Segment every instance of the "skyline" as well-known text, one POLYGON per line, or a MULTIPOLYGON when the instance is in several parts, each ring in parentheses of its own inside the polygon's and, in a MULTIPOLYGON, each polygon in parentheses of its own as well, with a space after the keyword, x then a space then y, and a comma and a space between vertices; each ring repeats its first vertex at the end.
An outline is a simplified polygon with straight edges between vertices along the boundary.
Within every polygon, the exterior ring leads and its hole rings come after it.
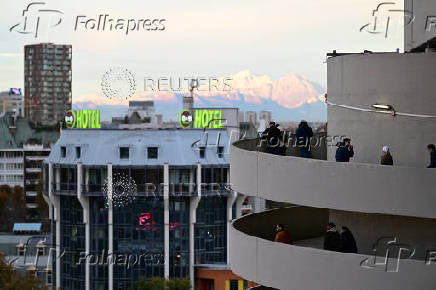
POLYGON ((0 47, 0 87, 5 90, 11 87, 24 87, 23 45, 33 43, 48 42, 72 44, 73 50, 72 83, 73 103, 86 99, 91 100, 97 95, 102 95, 100 85, 103 74, 112 67, 125 67, 135 72, 137 78, 167 76, 172 77, 196 75, 216 77, 226 77, 240 71, 249 70, 256 75, 266 75, 275 80, 292 72, 326 88, 326 53, 331 52, 335 49, 339 52, 362 52, 362 47, 376 51, 403 49, 402 35, 394 35, 387 38, 359 31, 360 26, 371 20, 371 13, 379 2, 358 0, 351 3, 340 0, 334 5, 327 1, 314 0, 305 3, 279 0, 267 3, 242 1, 237 3, 226 1, 219 3, 198 3, 190 0, 177 3, 167 1, 143 3, 135 0, 128 7, 113 1, 106 2, 103 10, 97 2, 74 6, 65 1, 46 1, 45 7, 62 11, 62 23, 46 31, 42 30, 38 37, 8 31, 14 23, 22 22, 21 11, 31 2, 25 1, 7 2, 8 12, 2 20, 0 47), (78 16, 85 16, 78 20, 98 19, 100 15, 108 15, 112 18, 134 19, 147 18, 165 19, 165 31, 134 31, 127 35, 121 31, 98 31, 81 28, 74 30, 78 16))

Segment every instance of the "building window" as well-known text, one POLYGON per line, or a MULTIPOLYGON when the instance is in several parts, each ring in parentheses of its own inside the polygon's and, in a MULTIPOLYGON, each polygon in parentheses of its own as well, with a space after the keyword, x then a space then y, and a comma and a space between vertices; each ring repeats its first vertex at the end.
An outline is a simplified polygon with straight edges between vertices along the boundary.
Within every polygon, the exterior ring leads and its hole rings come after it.
POLYGON ((120 153, 119 151, 120 155, 119 154, 120 158, 121 159, 129 159, 129 147, 120 147, 120 153))
POLYGON ((66 156, 66 147, 65 146, 61 146, 61 158, 65 158, 66 156))
POLYGON ((46 285, 52 285, 52 270, 48 269, 46 272, 46 285))
POLYGON ((205 147, 200 147, 200 158, 204 159, 205 157, 205 147))
POLYGON ((217 149, 218 158, 223 158, 224 147, 223 146, 219 146, 217 149))
POLYGON ((148 147, 147 150, 148 159, 158 159, 158 147, 148 147))
POLYGON ((79 146, 77 147, 76 148, 76 158, 79 159, 81 158, 81 147, 79 146))

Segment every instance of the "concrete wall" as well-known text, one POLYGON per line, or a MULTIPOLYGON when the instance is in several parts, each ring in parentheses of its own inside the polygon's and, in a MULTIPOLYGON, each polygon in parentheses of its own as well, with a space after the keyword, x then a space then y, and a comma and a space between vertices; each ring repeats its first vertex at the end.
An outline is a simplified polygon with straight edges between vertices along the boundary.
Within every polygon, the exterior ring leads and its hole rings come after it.
MULTIPOLYGON (((436 116, 436 83, 434 79, 434 70, 436 66, 436 53, 412 53, 408 54, 385 53, 381 54, 358 54, 328 58, 328 100, 333 103, 369 109, 374 103, 390 104, 399 112, 430 115, 436 116)), ((398 116, 394 117, 388 114, 382 114, 356 111, 338 107, 328 106, 328 132, 329 136, 340 135, 350 136, 355 147, 355 156, 351 162, 379 163, 382 145, 388 145, 391 149, 395 165, 419 167, 426 167, 429 163, 429 156, 426 146, 430 143, 436 143, 436 118, 427 119, 398 116)), ((328 160, 334 160, 335 147, 329 147, 328 160)))
MULTIPOLYGON (((322 132, 320 133, 314 133, 314 134, 311 140, 311 151, 314 159, 327 160, 327 133, 322 132)), ((258 139, 246 139, 235 142, 233 145, 239 148, 251 151, 267 152, 267 139, 256 138, 258 139)), ((281 140, 286 144, 286 151, 285 155, 290 156, 301 157, 299 149, 296 145, 297 138, 295 134, 289 134, 281 140)))
POLYGON ((241 219, 234 222, 234 226, 248 235, 256 236, 266 240, 273 240, 275 236, 275 225, 279 224, 283 224, 291 236, 294 241, 313 238, 323 236, 325 232, 325 226, 328 222, 328 210, 298 206, 296 207, 275 209, 245 216, 241 219))
POLYGON ((330 220, 336 223, 338 227, 343 226, 348 226, 355 236, 359 249, 359 253, 372 254, 373 247, 379 238, 384 237, 397 237, 397 241, 411 246, 416 249, 416 254, 411 258, 416 259, 424 260, 428 250, 436 250, 436 220, 432 219, 414 218, 399 216, 375 214, 366 214, 353 212, 330 210, 330 220))
MULTIPOLYGON (((405 0, 404 3, 405 10, 412 12, 414 17, 415 17, 414 21, 405 27, 404 32, 405 51, 408 51, 419 46, 430 39, 436 37, 436 2, 433 0, 405 0), (432 20, 435 25, 429 25, 433 22, 431 22, 432 20)), ((411 19, 405 16, 405 24, 411 19)))
POLYGON ((306 206, 369 213, 377 213, 430 218, 436 218, 436 212, 434 206, 436 202, 436 196, 434 188, 434 181, 436 177, 436 170, 421 168, 394 166, 387 166, 359 163, 343 163, 286 156, 280 156, 258 152, 244 150, 232 145, 230 160, 230 177, 233 189, 245 195, 256 196, 270 200, 306 206))
MULTIPOLYGON (((233 272, 247 279, 269 287, 286 290, 316 289, 333 290, 359 290, 378 289, 382 290, 391 289, 401 290, 420 289, 433 289, 436 282, 436 263, 425 265, 422 261, 410 260, 401 260, 399 272, 393 273, 386 273, 383 267, 363 268, 360 264, 369 256, 357 254, 347 254, 272 242, 255 236, 251 236, 241 231, 245 217, 233 223, 230 233, 230 264, 233 272)), ((259 222, 265 217, 259 216, 259 222)))

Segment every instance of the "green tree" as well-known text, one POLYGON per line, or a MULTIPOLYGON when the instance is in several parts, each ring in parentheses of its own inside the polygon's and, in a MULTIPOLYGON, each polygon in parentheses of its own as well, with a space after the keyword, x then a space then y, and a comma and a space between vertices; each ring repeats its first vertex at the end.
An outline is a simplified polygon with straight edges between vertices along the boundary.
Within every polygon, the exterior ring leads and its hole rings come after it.
POLYGON ((14 271, 13 267, 6 262, 4 254, 0 252, 0 289, 5 290, 27 289, 32 290, 43 290, 47 289, 42 283, 42 281, 37 278, 32 272, 27 272, 27 275, 22 275, 14 271))
POLYGON ((154 277, 150 280, 148 280, 144 277, 141 277, 139 281, 136 283, 139 290, 186 290, 191 289, 191 286, 190 281, 188 278, 182 279, 166 279, 159 277, 154 277))

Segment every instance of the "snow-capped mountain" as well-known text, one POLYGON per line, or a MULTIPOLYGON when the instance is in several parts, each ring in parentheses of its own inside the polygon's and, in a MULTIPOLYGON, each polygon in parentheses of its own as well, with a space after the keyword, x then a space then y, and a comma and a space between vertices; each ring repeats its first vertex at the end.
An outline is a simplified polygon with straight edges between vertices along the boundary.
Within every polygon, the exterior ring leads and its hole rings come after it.
MULTIPOLYGON (((281 121, 297 121, 303 119, 318 121, 326 121, 326 107, 322 100, 324 91, 322 87, 302 76, 290 73, 276 80, 266 75, 258 76, 248 70, 244 70, 226 78, 228 86, 224 90, 223 79, 218 80, 217 90, 200 89, 199 91, 194 91, 194 107, 236 107, 243 111, 257 111, 266 110, 272 112, 273 119, 281 121)), ((92 108, 101 110, 102 120, 109 120, 113 116, 121 116, 125 114, 129 100, 137 100, 154 99, 156 112, 163 114, 166 120, 176 120, 182 107, 182 98, 187 92, 156 91, 144 91, 136 94, 128 100, 124 99, 109 99, 102 95, 83 96, 78 98, 73 98, 73 109, 80 109, 92 108)))

